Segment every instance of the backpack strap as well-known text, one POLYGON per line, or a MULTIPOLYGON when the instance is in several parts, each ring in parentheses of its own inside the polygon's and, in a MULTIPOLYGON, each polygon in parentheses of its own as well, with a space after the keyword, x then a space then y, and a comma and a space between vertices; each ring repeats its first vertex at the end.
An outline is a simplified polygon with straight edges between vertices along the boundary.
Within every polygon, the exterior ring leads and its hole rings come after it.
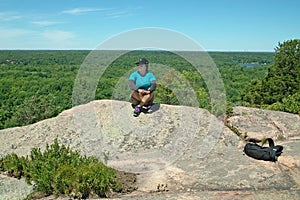
POLYGON ((269 147, 274 147, 274 142, 272 138, 267 138, 269 145, 269 147))

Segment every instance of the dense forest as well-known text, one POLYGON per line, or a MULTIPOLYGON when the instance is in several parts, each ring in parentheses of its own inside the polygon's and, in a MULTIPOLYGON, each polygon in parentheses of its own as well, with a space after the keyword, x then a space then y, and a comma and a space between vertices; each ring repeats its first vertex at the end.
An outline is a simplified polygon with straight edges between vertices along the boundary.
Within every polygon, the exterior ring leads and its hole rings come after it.
MULTIPOLYGON (((55 50, 1 50, 0 57, 0 129, 30 124, 48 118, 55 116, 64 110, 76 105, 95 99, 114 99, 128 101, 129 91, 127 80, 129 73, 136 69, 135 62, 141 57, 146 57, 150 62, 150 71, 157 72, 158 84, 155 96, 155 103, 194 105, 188 96, 178 98, 180 92, 186 92, 186 87, 193 91, 198 101, 197 106, 211 110, 212 108, 210 94, 206 82, 198 71, 186 60, 173 52, 161 51, 132 51, 124 53, 112 62, 108 63, 100 78, 98 73, 91 70, 85 76, 96 77, 96 88, 91 87, 92 95, 84 101, 74 102, 74 84, 78 79, 78 74, 82 68, 83 63, 88 63, 87 59, 92 52, 85 50, 67 50, 63 51, 55 50)), ((298 114, 300 106, 299 81, 300 68, 299 43, 297 39, 279 44, 274 53, 252 52, 208 52, 221 75, 224 85, 228 111, 232 105, 241 105, 286 111, 298 114)), ((96 52, 103 56, 106 52, 96 52)), ((103 62, 102 66, 107 64, 103 62)))

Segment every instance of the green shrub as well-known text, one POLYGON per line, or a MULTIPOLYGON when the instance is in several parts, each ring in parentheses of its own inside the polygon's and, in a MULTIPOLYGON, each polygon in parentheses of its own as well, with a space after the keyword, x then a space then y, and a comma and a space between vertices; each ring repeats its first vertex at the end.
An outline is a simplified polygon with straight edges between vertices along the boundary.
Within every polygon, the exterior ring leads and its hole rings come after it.
POLYGON ((293 95, 291 95, 283 99, 282 102, 278 102, 274 103, 271 105, 267 106, 267 109, 279 111, 282 111, 296 114, 300 114, 300 92, 298 92, 293 95))
POLYGON ((28 159, 28 158, 23 157, 19 157, 15 154, 13 153, 14 154, 10 154, 1 159, 1 165, 0 170, 5 171, 6 171, 8 175, 19 179, 23 176, 24 176, 24 169, 28 166, 26 166, 28 159))
POLYGON ((97 195, 100 197, 106 197, 114 191, 120 191, 119 185, 121 185, 116 177, 118 171, 112 168, 106 166, 95 157, 91 157, 81 156, 78 151, 72 151, 70 148, 63 145, 59 146, 57 138, 51 146, 47 145, 44 152, 37 148, 33 148, 29 157, 19 157, 15 154, 8 155, 1 159, 0 170, 7 172, 8 175, 18 178, 25 177, 28 184, 33 184, 38 192, 42 192, 45 196, 53 194, 57 196, 61 195, 61 194, 76 198, 86 198, 90 195, 97 195))
POLYGON ((296 114, 300 114, 300 92, 298 92, 294 94, 283 99, 284 111, 296 114))
POLYGON ((64 194, 76 197, 79 197, 82 191, 79 190, 79 183, 80 181, 78 173, 75 170, 72 166, 67 166, 65 165, 58 168, 56 175, 55 173, 54 182, 53 189, 54 187, 54 192, 57 196, 60 194, 64 194))

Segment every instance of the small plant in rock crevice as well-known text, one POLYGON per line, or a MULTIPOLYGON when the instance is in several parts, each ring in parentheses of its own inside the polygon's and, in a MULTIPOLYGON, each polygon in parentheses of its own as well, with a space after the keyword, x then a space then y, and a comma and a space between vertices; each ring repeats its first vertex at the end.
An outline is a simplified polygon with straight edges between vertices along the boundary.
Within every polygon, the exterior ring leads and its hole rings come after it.
POLYGON ((168 189, 168 185, 166 184, 159 184, 158 183, 156 192, 165 192, 170 191, 168 189))

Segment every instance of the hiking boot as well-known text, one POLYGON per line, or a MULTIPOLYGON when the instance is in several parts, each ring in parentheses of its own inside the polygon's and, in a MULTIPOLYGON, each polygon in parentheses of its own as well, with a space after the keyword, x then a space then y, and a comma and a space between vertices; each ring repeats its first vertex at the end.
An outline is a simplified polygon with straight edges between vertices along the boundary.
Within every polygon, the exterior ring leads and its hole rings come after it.
POLYGON ((141 112, 141 107, 137 106, 136 106, 134 110, 134 114, 133 114, 136 118, 141 112))
POLYGON ((152 106, 151 104, 148 104, 142 107, 146 110, 150 110, 152 106))

